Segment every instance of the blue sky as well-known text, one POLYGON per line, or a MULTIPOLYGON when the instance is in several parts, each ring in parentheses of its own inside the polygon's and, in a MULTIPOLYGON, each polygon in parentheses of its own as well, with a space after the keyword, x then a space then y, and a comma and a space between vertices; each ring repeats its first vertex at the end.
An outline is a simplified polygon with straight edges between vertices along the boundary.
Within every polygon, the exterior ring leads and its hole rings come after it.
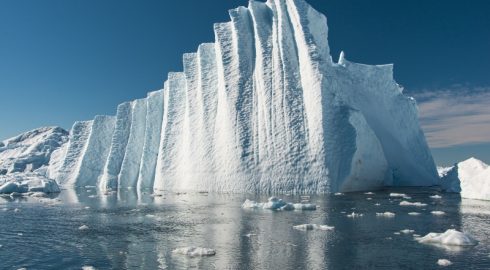
MULTIPOLYGON (((118 103, 145 96, 147 92, 161 88, 168 72, 182 70, 181 58, 184 52, 195 51, 199 43, 213 41, 212 23, 228 20, 227 9, 248 3, 241 0, 189 0, 185 1, 133 0, 0 0, 0 138, 6 138, 39 126, 56 125, 69 129, 74 121, 90 119, 97 114, 114 114, 118 103)), ((395 63, 395 80, 406 88, 405 92, 418 98, 421 112, 421 121, 438 164, 449 164, 472 155, 490 162, 490 96, 490 1, 481 0, 467 1, 412 0, 403 1, 381 0, 372 1, 310 0, 312 6, 327 15, 329 27, 329 42, 334 60, 343 49, 350 61, 371 64, 395 63)))

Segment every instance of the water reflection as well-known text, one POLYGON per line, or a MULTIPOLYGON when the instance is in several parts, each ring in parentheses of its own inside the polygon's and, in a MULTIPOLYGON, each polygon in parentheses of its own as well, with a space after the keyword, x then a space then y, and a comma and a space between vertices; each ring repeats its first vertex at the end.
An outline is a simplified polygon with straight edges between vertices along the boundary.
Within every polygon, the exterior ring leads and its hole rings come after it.
MULTIPOLYGON (((15 201, 4 201, 6 208, 23 208, 17 214, 10 210, 1 212, 0 244, 7 243, 0 253, 0 261, 10 266, 41 269, 58 268, 78 268, 84 265, 92 265, 99 268, 134 269, 171 269, 192 268, 215 269, 359 269, 366 268, 389 269, 412 269, 433 268, 438 258, 448 258, 456 264, 468 263, 468 269, 484 269, 490 267, 489 244, 486 236, 489 232, 489 202, 468 202, 456 196, 443 194, 443 198, 436 200, 428 197, 436 192, 429 189, 396 191, 406 193, 412 197, 411 201, 427 203, 427 207, 399 206, 401 198, 391 198, 388 191, 369 195, 358 193, 335 196, 331 195, 311 196, 311 201, 319 206, 316 211, 291 211, 247 210, 240 207, 246 198, 258 201, 266 201, 268 196, 252 195, 233 195, 198 193, 177 194, 165 193, 160 196, 134 190, 122 190, 118 192, 104 194, 91 187, 81 189, 65 190, 57 197, 64 202, 56 206, 47 208, 41 205, 15 201), (414 230, 416 234, 424 235, 430 232, 442 232, 450 228, 469 231, 482 243, 473 249, 450 249, 416 243, 411 234, 399 233, 404 229, 414 230), (186 246, 197 246, 217 249, 216 257, 190 258, 172 254, 173 249, 186 246), (292 226, 305 223, 324 224, 336 227, 334 231, 295 231, 292 226), (376 212, 395 212, 395 218, 376 217, 376 212), (18 237, 11 224, 21 229, 27 237, 18 237), (364 215, 358 218, 349 218, 345 215, 353 211, 364 215), (447 212, 445 216, 430 215, 435 210, 447 212), (77 230, 80 225, 86 225, 90 228, 85 231, 77 230), (31 254, 26 254, 18 247, 29 248, 31 254), (419 216, 407 215, 414 211, 421 212, 419 216), (42 243, 42 249, 35 248, 36 243, 42 243)), ((279 196, 287 201, 298 202, 302 199, 298 196, 279 196)))

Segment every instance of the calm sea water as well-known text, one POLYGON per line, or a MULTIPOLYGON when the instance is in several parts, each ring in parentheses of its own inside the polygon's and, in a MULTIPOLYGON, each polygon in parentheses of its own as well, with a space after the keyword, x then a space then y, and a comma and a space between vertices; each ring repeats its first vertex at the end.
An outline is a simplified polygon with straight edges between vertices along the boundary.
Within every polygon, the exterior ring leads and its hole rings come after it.
MULTIPOLYGON (((84 266, 92 266, 97 269, 185 269, 189 268, 208 269, 441 269, 436 263, 439 258, 448 259, 454 263, 445 269, 490 269, 490 202, 462 200, 456 195, 441 194, 442 199, 428 198, 438 192, 428 189, 396 190, 412 197, 411 201, 427 203, 428 207, 399 206, 400 198, 391 198, 388 191, 376 192, 373 196, 362 193, 345 194, 341 196, 327 195, 311 196, 311 201, 320 207, 315 211, 290 211, 250 210, 242 209, 241 205, 246 198, 263 201, 267 201, 267 196, 249 195, 183 194, 169 194, 159 197, 127 191, 111 195, 98 194, 95 189, 64 190, 57 197, 46 199, 32 198, 15 200, 0 198, 0 269, 80 269, 84 266), (410 229, 416 234, 424 235, 430 232, 442 232, 451 227, 471 234, 480 241, 479 245, 467 248, 446 248, 420 244, 414 240, 411 234, 398 234, 399 230, 410 229), (186 246, 198 246, 216 249, 216 256, 193 258, 172 254, 173 249, 186 246), (296 231, 291 226, 305 223, 325 224, 336 227, 334 231, 296 231), (392 211, 397 215, 393 218, 376 217, 376 212, 392 211), (356 219, 345 216, 353 211, 364 215, 356 219), (436 216, 429 213, 435 210, 447 212, 445 216, 436 216), (419 216, 407 215, 413 211, 421 212, 419 216), (78 230, 81 225, 89 226, 88 230, 78 230)), ((301 197, 281 195, 287 201, 298 202, 301 197)))

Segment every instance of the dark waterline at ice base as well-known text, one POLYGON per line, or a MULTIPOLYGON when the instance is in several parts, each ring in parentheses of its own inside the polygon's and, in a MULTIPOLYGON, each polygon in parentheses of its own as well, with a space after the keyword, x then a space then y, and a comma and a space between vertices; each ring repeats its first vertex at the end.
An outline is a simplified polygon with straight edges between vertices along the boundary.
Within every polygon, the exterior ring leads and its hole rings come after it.
MULTIPOLYGON (((34 198, 0 199, 0 269, 80 269, 84 266, 92 266, 97 269, 180 269, 185 268, 220 269, 438 269, 437 259, 449 259, 453 264, 446 269, 490 269, 490 225, 490 202, 467 200, 461 200, 458 195, 440 194, 442 198, 430 198, 436 191, 429 189, 391 190, 371 194, 359 193, 311 196, 310 201, 319 207, 313 211, 275 211, 263 209, 242 209, 241 205, 247 198, 257 201, 267 201, 267 196, 251 195, 225 195, 201 193, 183 194, 165 194, 159 198, 129 190, 118 194, 102 195, 94 187, 77 190, 63 190, 59 196, 52 198, 34 198), (424 235, 430 232, 442 232, 452 228, 470 234, 479 241, 478 245, 470 247, 445 247, 422 244, 414 240, 413 234, 424 235), (208 257, 190 257, 171 253, 175 248, 194 246, 216 249, 216 255, 208 257), (307 223, 334 226, 333 230, 324 231, 320 230, 305 231, 295 230, 292 226, 307 223), (425 207, 399 206, 402 200, 425 203, 425 207), (403 193, 412 198, 390 197, 390 192, 403 193), (375 214, 385 212, 395 213, 395 217, 383 217, 375 214), (348 217, 352 212, 363 214, 357 218, 348 217), (444 211, 445 215, 434 215, 430 211, 444 211), (418 211, 420 215, 408 215, 418 211), (408 229, 415 232, 402 231, 408 229)), ((277 196, 289 202, 300 202, 300 196, 285 196, 277 196)))

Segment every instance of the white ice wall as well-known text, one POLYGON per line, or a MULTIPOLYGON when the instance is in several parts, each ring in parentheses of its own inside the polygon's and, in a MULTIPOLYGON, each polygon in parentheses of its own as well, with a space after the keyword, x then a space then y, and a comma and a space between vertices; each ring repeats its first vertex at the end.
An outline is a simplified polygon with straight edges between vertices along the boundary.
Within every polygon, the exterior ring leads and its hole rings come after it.
POLYGON ((140 189, 236 192, 318 192, 363 190, 380 188, 386 185, 408 186, 436 184, 437 173, 424 136, 419 126, 416 104, 413 99, 405 96, 394 80, 391 65, 373 66, 351 63, 342 55, 337 63, 332 63, 327 38, 328 30, 326 17, 315 10, 303 0, 270 0, 263 2, 250 1, 248 6, 229 10, 230 21, 214 24, 215 42, 201 44, 196 52, 183 55, 184 72, 170 72, 162 90, 150 93, 147 98, 119 105, 113 131, 107 125, 105 135, 111 133, 111 138, 98 153, 89 139, 91 121, 78 125, 72 137, 60 174, 65 181, 74 184, 96 183, 103 189, 136 187, 140 189), (104 164, 103 170, 99 168, 88 173, 93 166, 83 164, 104 164))

